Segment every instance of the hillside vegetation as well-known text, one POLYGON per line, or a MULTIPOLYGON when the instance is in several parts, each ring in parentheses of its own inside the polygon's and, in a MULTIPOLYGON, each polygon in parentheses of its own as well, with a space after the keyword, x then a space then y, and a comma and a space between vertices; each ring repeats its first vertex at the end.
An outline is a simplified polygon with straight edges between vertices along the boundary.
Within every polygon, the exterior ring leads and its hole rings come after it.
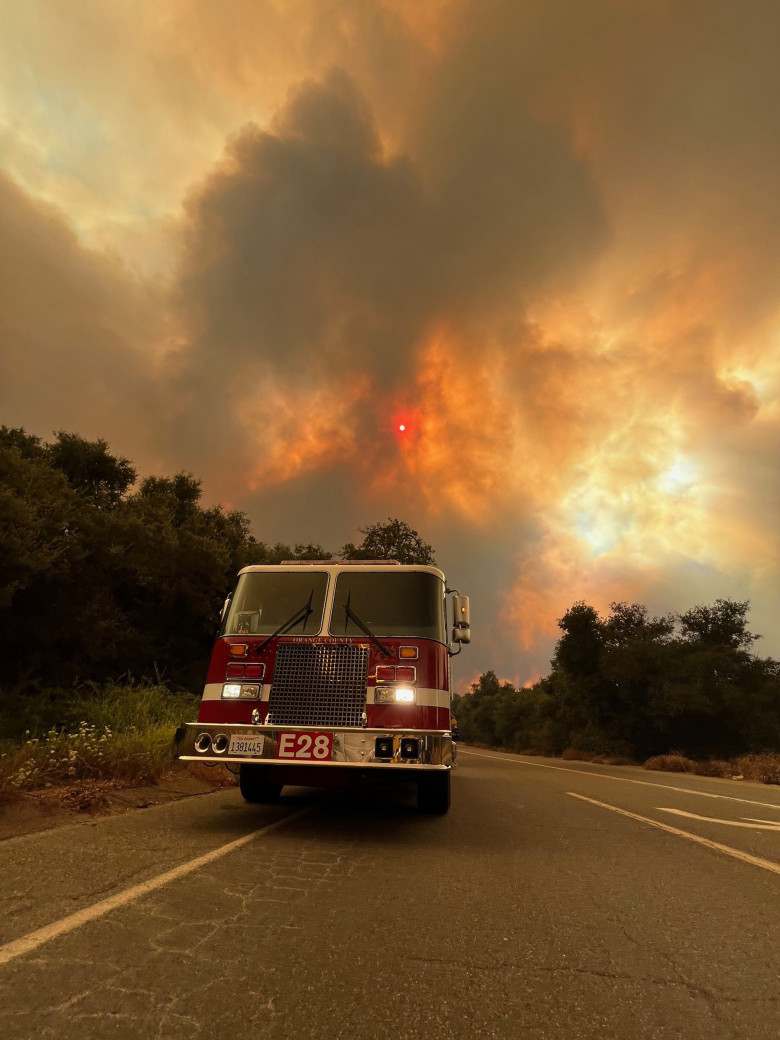
POLYGON ((780 752, 780 663, 752 652, 759 637, 748 630, 748 603, 719 598, 714 604, 696 606, 680 614, 652 618, 641 604, 613 603, 606 619, 587 603, 575 603, 558 622, 563 633, 556 646, 549 675, 529 688, 516 689, 489 671, 472 684, 470 693, 456 699, 454 707, 464 739, 517 751, 530 750, 558 756, 570 748, 594 755, 642 760, 674 750, 691 759, 725 759, 766 750, 780 752))

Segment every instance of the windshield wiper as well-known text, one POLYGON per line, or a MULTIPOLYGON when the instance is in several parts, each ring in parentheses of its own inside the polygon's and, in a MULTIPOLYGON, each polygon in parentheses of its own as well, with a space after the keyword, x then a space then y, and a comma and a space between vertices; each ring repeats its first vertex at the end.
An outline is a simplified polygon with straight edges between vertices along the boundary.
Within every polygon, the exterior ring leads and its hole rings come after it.
POLYGON ((350 618, 361 630, 365 634, 373 641, 383 654, 387 656, 391 656, 391 651, 380 642, 378 638, 374 635, 366 624, 352 611, 350 606, 351 596, 350 590, 345 607, 345 633, 347 627, 346 620, 350 618))
POLYGON ((312 602, 314 589, 312 587, 307 603, 297 611, 275 631, 267 637, 264 641, 257 649, 257 653, 261 653, 264 649, 273 639, 289 630, 297 624, 302 621, 304 622, 303 631, 305 631, 306 626, 309 616, 313 613, 312 602))

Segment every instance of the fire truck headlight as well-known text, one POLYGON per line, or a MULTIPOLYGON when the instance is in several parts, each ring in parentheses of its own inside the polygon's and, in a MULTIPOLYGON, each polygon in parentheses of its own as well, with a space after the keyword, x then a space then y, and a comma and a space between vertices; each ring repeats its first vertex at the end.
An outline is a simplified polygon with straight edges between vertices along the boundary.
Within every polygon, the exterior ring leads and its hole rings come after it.
POLYGON ((242 685, 238 683, 227 683, 223 685, 222 694, 222 698, 237 699, 241 696, 242 685))
POLYGON ((241 686, 241 693, 240 695, 241 699, 256 700, 260 698, 261 689, 259 685, 249 684, 245 684, 241 686))
POLYGON ((414 703, 415 699, 415 690, 411 687, 399 686, 395 688, 395 701, 403 703, 414 703))

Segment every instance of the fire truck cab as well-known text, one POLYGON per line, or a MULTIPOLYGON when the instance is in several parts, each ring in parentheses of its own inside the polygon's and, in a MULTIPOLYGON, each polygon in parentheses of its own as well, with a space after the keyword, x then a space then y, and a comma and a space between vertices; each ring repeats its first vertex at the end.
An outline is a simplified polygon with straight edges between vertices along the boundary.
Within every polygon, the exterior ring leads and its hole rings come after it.
MULTIPOLYGON (((450 803, 450 777, 453 760, 450 660, 453 653, 447 640, 447 593, 444 575, 436 568, 390 562, 294 562, 244 567, 223 609, 221 627, 213 650, 197 722, 181 725, 175 738, 177 758, 238 768, 241 793, 248 802, 275 801, 285 784, 316 786, 370 779, 415 781, 419 808, 425 812, 446 813, 450 803)), ((469 598, 454 594, 452 643, 470 642, 469 598)))

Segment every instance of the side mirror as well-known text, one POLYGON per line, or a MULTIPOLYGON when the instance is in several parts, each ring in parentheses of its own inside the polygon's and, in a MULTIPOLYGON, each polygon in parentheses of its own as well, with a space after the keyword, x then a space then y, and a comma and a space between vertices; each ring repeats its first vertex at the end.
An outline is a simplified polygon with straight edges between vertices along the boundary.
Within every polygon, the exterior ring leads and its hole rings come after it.
POLYGON ((453 624, 452 641, 459 643, 466 644, 470 643, 470 614, 469 597, 458 594, 453 596, 453 624))

